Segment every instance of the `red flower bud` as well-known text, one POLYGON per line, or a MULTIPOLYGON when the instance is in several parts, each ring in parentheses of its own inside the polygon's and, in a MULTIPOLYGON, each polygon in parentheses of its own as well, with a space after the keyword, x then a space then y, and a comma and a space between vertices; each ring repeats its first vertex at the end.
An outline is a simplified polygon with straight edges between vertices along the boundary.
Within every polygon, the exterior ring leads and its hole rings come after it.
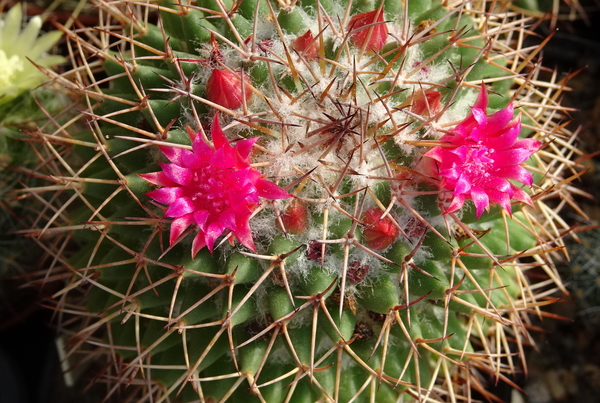
POLYGON ((366 246, 372 249, 381 250, 385 249, 391 245, 395 241, 399 234, 399 229, 394 224, 388 214, 382 219, 383 212, 377 208, 372 208, 365 212, 362 217, 362 221, 365 227, 363 231, 363 239, 366 246))
POLYGON ((305 34, 295 39, 291 44, 292 49, 293 49, 303 56, 306 60, 310 61, 314 60, 318 57, 319 47, 318 41, 315 39, 310 30, 308 30, 305 34))
POLYGON ((388 31, 386 23, 384 22, 382 9, 378 9, 373 11, 359 14, 352 17, 348 25, 348 30, 350 34, 350 39, 356 46, 377 52, 381 50, 387 41, 388 31))
POLYGON ((440 102, 441 94, 435 90, 432 90, 425 92, 423 90, 419 90, 413 97, 411 109, 412 112, 418 115, 425 116, 429 116, 434 115, 441 110, 442 107, 440 102))
POLYGON ((297 200, 293 200, 288 206, 281 216, 281 224, 278 220, 279 225, 283 224, 283 229, 286 233, 295 234, 299 234, 305 232, 308 226, 308 210, 305 204, 297 200))
POLYGON ((212 102, 229 109, 236 109, 242 106, 244 97, 246 102, 250 100, 252 93, 249 86, 252 84, 248 76, 244 76, 245 83, 244 96, 242 96, 242 89, 241 72, 232 72, 228 70, 214 69, 206 85, 206 89, 207 99, 212 102))

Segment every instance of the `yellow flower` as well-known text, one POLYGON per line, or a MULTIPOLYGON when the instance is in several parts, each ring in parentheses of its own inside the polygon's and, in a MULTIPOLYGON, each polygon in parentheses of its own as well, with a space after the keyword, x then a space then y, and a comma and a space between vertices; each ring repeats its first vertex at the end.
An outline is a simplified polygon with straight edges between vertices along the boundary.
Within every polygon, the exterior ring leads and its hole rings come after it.
POLYGON ((38 16, 33 17, 25 27, 21 30, 22 13, 20 3, 10 9, 4 16, 0 16, 0 104, 7 102, 25 91, 38 86, 47 78, 33 63, 46 68, 59 64, 66 60, 62 56, 50 55, 45 54, 58 42, 63 33, 54 31, 44 34, 38 38, 42 24, 42 19, 38 16))

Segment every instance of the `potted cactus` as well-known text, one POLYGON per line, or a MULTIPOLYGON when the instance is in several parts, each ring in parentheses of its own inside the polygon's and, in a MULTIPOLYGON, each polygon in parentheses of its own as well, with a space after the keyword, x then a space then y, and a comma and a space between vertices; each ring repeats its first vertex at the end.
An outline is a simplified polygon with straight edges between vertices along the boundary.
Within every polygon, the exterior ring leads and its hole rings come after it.
POLYGON ((67 364, 100 356, 108 360, 101 377, 109 383, 108 394, 125 401, 389 402, 470 400, 474 390, 491 399, 485 383, 490 379, 507 381, 524 363, 521 351, 529 343, 528 320, 563 287, 552 262, 570 229, 557 214, 572 201, 569 182, 578 176, 572 135, 561 123, 564 110, 557 101, 566 85, 551 75, 545 80, 535 58, 539 48, 523 48, 529 21, 496 2, 382 1, 337 1, 199 0, 191 3, 166 0, 155 3, 101 2, 101 27, 62 28, 68 38, 71 70, 51 77, 73 93, 75 116, 55 131, 37 131, 33 144, 44 162, 35 173, 49 182, 29 192, 46 196, 46 214, 31 230, 54 258, 44 278, 65 283, 52 301, 70 345, 65 351, 67 364))

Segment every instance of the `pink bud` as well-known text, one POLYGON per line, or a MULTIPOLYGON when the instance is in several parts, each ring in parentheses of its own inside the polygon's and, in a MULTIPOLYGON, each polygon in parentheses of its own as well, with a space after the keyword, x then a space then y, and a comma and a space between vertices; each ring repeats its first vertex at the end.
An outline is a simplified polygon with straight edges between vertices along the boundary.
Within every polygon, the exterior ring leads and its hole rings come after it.
POLYGON ((242 97, 242 89, 241 72, 232 72, 228 70, 217 69, 213 69, 212 73, 206 85, 206 89, 207 99, 212 102, 229 109, 236 109, 242 106, 244 97, 247 103, 252 95, 250 87, 252 84, 248 76, 244 76, 245 84, 244 92, 242 97))
POLYGON ((363 215, 361 220, 364 224, 363 236, 365 245, 370 248, 378 250, 382 250, 385 249, 391 245, 399 235, 399 229, 394 224, 388 214, 382 219, 383 212, 377 208, 373 208, 366 211, 363 215))
POLYGON ((434 115, 441 110, 442 107, 440 102, 441 94, 435 90, 432 90, 425 92, 423 90, 419 90, 413 97, 411 111, 418 115, 425 116, 429 116, 434 115))
POLYGON ((305 34, 295 39, 291 44, 292 49, 293 49, 302 55, 306 60, 311 61, 316 59, 318 55, 319 49, 318 41, 315 39, 310 30, 308 30, 305 34))
POLYGON ((378 9, 373 11, 359 14, 352 17, 348 25, 348 30, 350 34, 350 38, 353 43, 359 47, 376 52, 380 51, 387 41, 388 31, 386 23, 384 22, 382 9, 378 9))
POLYGON ((308 226, 308 210, 305 204, 297 200, 293 200, 288 206, 281 216, 280 216, 284 231, 291 234, 299 234, 305 232, 308 226))

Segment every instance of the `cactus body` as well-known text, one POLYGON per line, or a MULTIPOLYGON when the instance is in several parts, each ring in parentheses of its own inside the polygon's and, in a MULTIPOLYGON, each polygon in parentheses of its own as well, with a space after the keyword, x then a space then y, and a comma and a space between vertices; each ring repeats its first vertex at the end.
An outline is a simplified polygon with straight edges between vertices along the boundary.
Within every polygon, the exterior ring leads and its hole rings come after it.
MULTIPOLYGON (((55 269, 69 274, 81 287, 66 290, 56 306, 82 320, 76 335, 113 352, 115 376, 134 400, 173 401, 341 402, 454 401, 458 395, 469 396, 468 385, 485 393, 478 371, 504 378, 515 368, 508 340, 527 341, 526 315, 541 302, 525 273, 539 266, 562 289, 548 254, 561 245, 561 222, 543 201, 567 186, 561 179, 573 147, 562 139, 543 153, 531 151, 526 171, 541 174, 531 188, 520 183, 511 203, 490 197, 491 207, 468 201, 451 210, 452 193, 445 189, 430 150, 446 146, 440 138, 471 117, 472 106, 505 111, 516 105, 529 123, 521 135, 548 142, 559 129, 552 103, 561 84, 537 82, 546 92, 539 91, 520 74, 537 74, 526 49, 511 49, 514 31, 525 23, 516 15, 494 13, 485 2, 446 4, 435 1, 368 1, 311 1, 285 2, 200 0, 192 4, 165 1, 148 5, 102 4, 110 23, 103 31, 72 32, 72 40, 83 34, 96 35, 110 45, 99 50, 90 40, 73 63, 87 63, 89 70, 63 75, 90 108, 79 117, 89 123, 89 129, 69 133, 70 155, 56 161, 64 175, 48 177, 65 185, 53 202, 57 212, 42 225, 69 236, 76 247, 51 248, 61 264, 55 269), (209 152, 213 169, 245 170, 236 177, 257 187, 243 199, 248 215, 206 217, 207 202, 218 190, 201 193, 203 201, 185 202, 191 172, 203 172, 199 161, 209 152)), ((217 192, 242 192, 232 179, 217 192)), ((64 143, 49 144, 48 151, 62 150, 64 143)))

